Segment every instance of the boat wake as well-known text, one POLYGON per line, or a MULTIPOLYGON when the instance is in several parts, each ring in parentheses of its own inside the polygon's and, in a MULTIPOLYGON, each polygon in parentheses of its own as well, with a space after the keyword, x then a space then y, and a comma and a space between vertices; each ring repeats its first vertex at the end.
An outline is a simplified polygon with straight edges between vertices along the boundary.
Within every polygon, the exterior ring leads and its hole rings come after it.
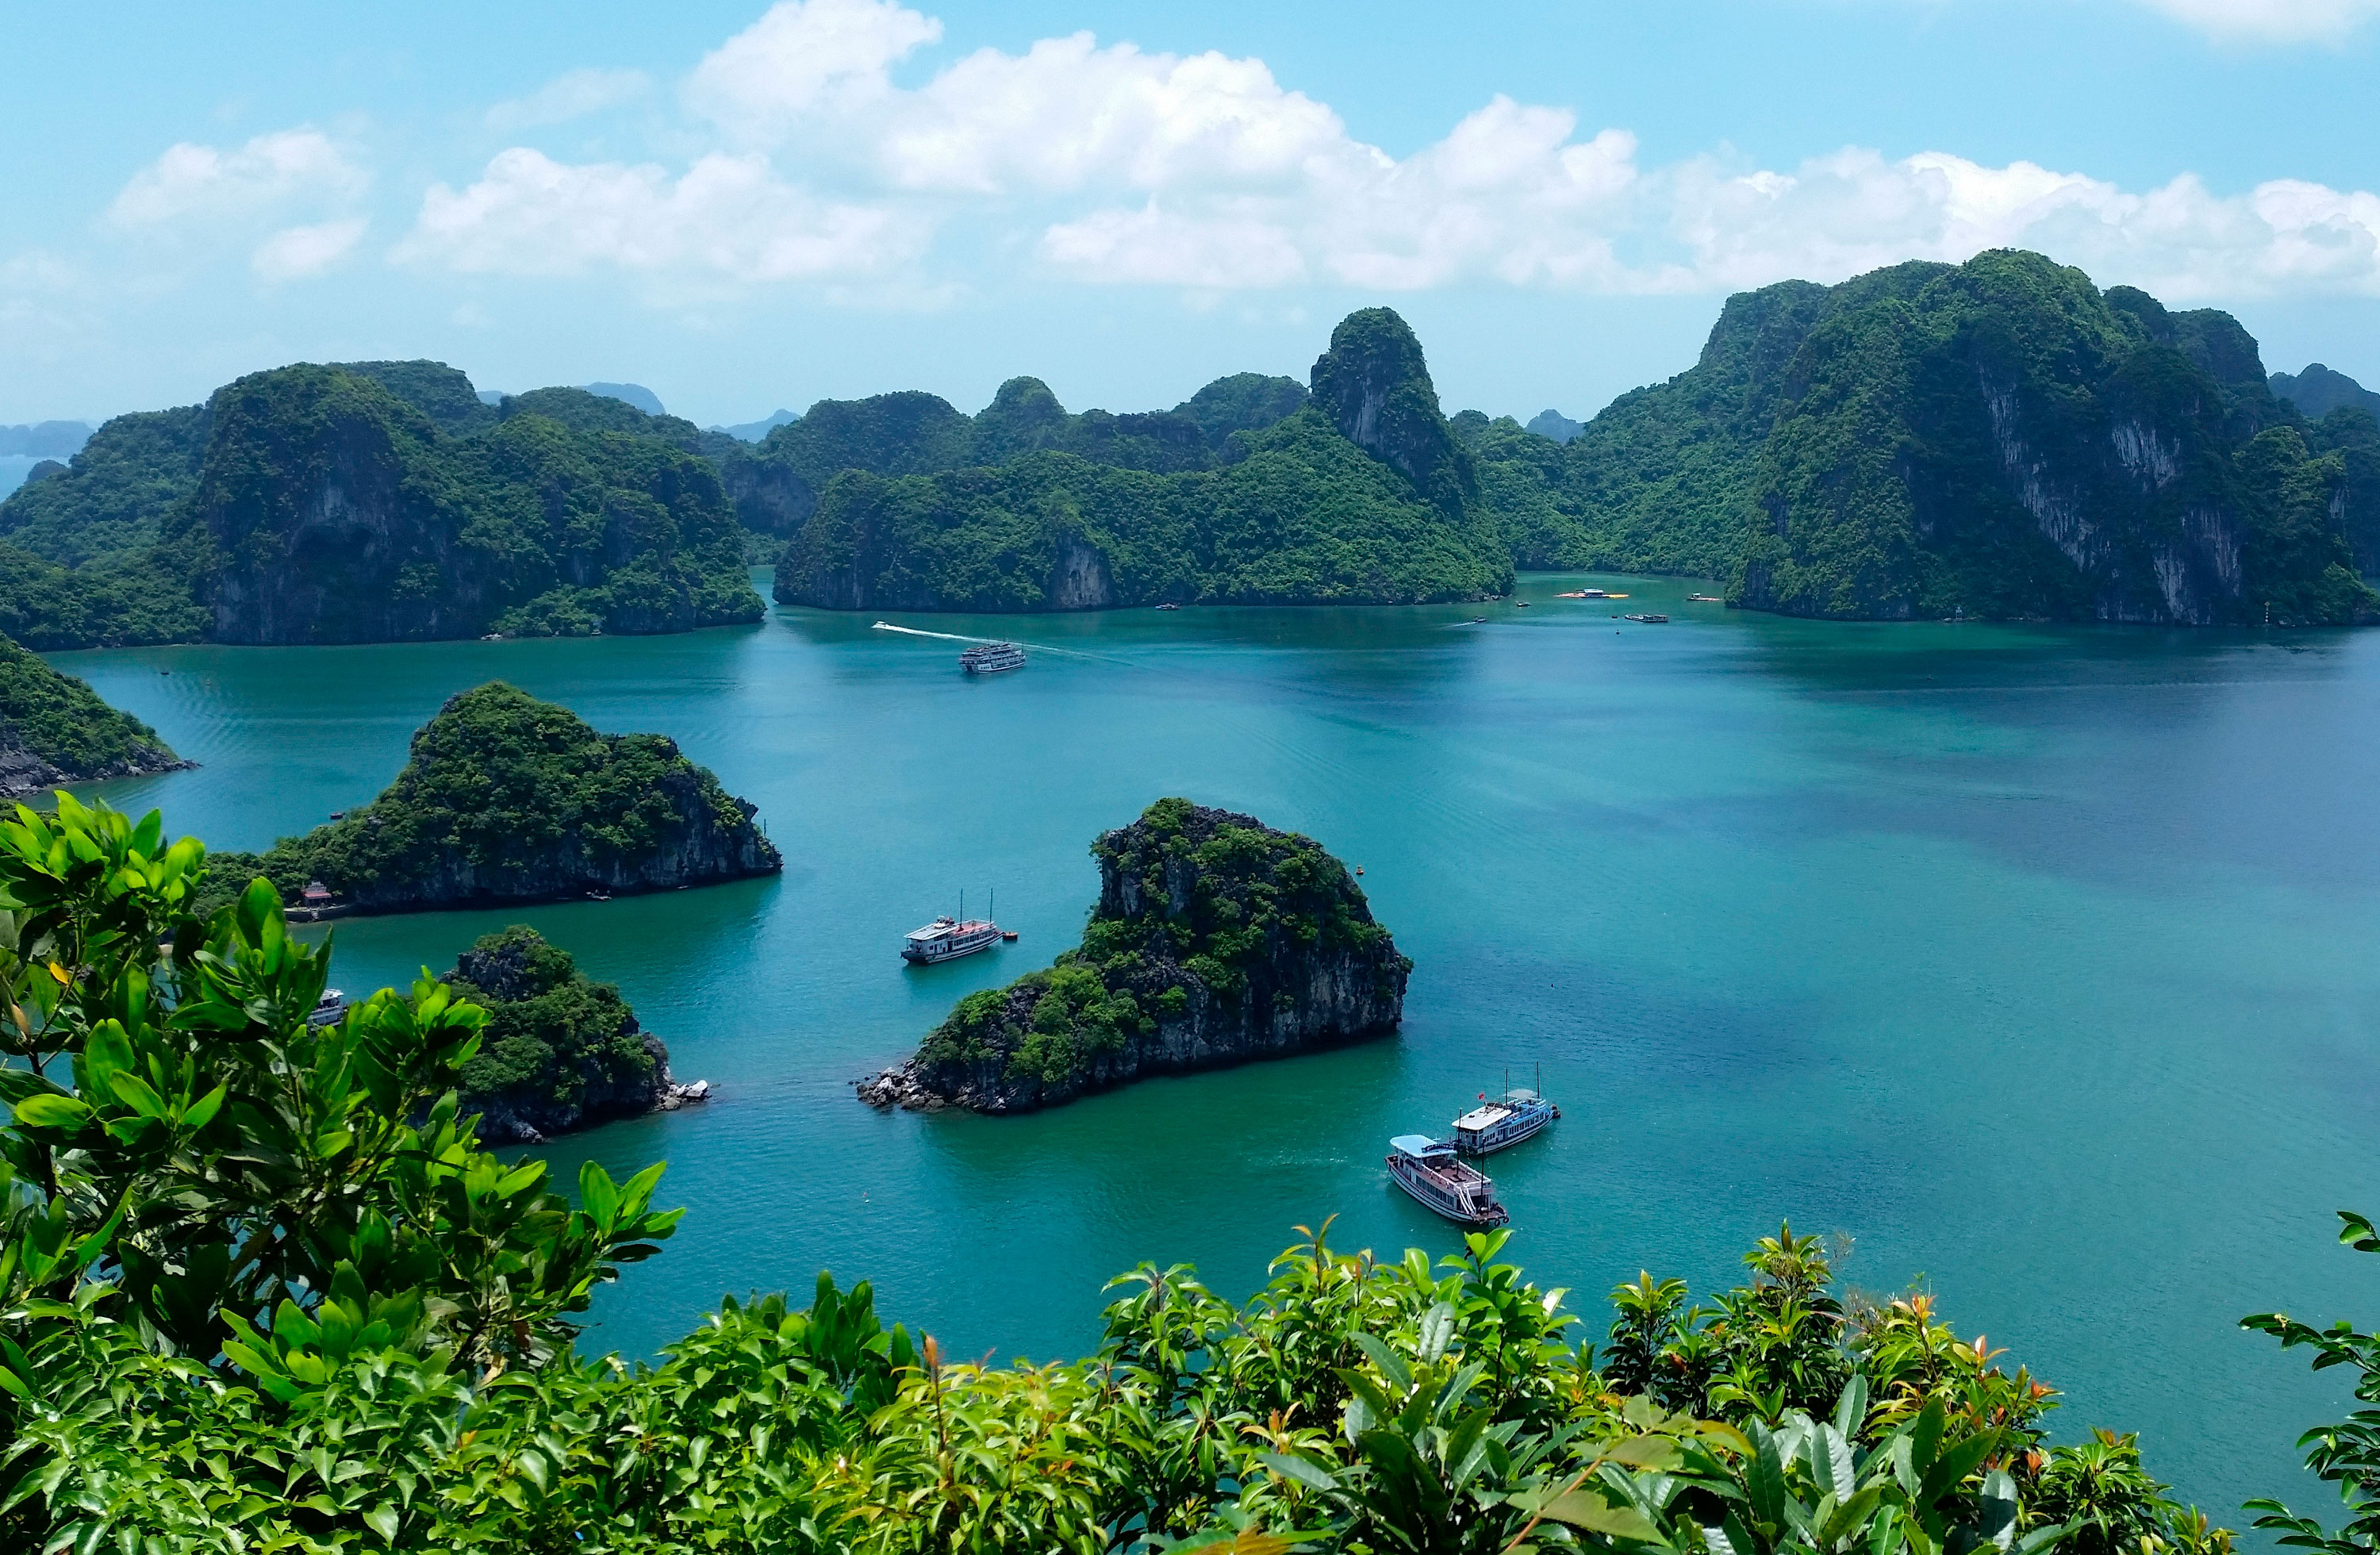
POLYGON ((986 644, 1000 641, 1012 641, 1033 651, 1109 662, 1107 656, 1010 638, 994 638, 926 630, 901 626, 880 620, 872 624, 872 629, 938 639, 986 644))

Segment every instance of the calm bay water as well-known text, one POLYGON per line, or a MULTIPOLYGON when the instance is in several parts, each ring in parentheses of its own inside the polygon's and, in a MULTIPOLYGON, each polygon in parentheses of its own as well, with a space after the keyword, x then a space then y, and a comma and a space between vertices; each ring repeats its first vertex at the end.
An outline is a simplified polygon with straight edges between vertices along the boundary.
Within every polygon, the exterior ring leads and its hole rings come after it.
POLYGON ((1811 624, 1683 603, 1686 583, 1633 580, 1627 607, 1553 599, 1577 579, 1527 577, 1529 608, 1202 610, 1041 618, 894 617, 924 630, 1020 636, 1030 668, 980 684, 958 675, 953 643, 869 629, 869 618, 779 610, 763 626, 670 638, 291 650, 185 648, 52 656, 204 765, 92 792, 224 846, 260 847, 375 795, 445 696, 501 676, 613 731, 665 732, 755 804, 789 861, 783 879, 610 903, 342 922, 336 981, 353 992, 404 979, 505 922, 529 921, 622 990, 715 1104, 573 1136, 551 1152, 567 1177, 589 1154, 619 1173, 666 1158, 665 1201, 692 1207, 678 1238, 601 1300, 590 1342, 646 1354, 691 1326, 722 1292, 808 1287, 820 1269, 876 1282, 880 1307, 965 1353, 1047 1358, 1090 1345, 1104 1278, 1143 1260, 1195 1262, 1219 1290, 1245 1294, 1298 1225, 1336 1213, 1339 1244, 1449 1250, 1456 1234, 1387 1184, 1383 1144, 1541 1064, 1564 1122, 1495 1164, 1520 1260, 1601 1329, 1604 1290, 1646 1268, 1713 1287, 1778 1220, 1854 1239, 1843 1277, 1878 1294, 1927 1284, 1953 1321, 2063 1389, 2062 1440, 2100 1424, 2142 1431, 2151 1467, 2224 1520, 2251 1493, 2320 1501, 2289 1442, 2344 1396, 2234 1322, 2252 1309, 2369 1318, 2372 1263, 2332 1245, 2333 1208, 2380 1209, 2372 1133, 2380 1006, 2380 636, 1811 624), (851 1099, 850 1079, 901 1056, 960 994, 1036 967, 1074 939, 1097 893, 1090 839, 1173 793, 1308 832, 1350 862, 1415 967, 1402 1036, 1336 1053, 1140 1086, 1025 1120, 877 1114, 851 1099), (992 887, 1018 944, 936 969, 901 966, 901 932, 992 887), (1610 621, 1617 608, 1669 610, 1667 627, 1610 621))

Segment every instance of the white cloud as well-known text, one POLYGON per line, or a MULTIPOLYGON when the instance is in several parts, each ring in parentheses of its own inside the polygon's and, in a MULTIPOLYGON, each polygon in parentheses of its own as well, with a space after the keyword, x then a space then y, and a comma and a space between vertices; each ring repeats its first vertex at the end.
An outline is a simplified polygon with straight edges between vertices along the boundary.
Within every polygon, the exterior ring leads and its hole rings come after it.
POLYGON ((2140 0, 2155 10, 2222 41, 2264 43, 2340 43, 2364 22, 2380 16, 2380 0, 2140 0))
POLYGON ((176 144, 129 180, 110 206, 110 220, 127 229, 152 227, 193 219, 211 220, 251 215, 299 198, 351 199, 360 194, 370 181, 368 174, 343 147, 318 129, 298 128, 260 135, 233 152, 188 142, 176 144))
POLYGON ((416 228, 396 251, 399 260, 469 272, 538 275, 572 274, 607 266, 645 273, 679 272, 752 283, 869 275, 915 257, 925 237, 917 224, 884 208, 823 201, 777 177, 765 156, 707 154, 677 178, 657 165, 563 164, 533 150, 514 147, 494 158, 478 181, 458 191, 441 183, 428 190, 416 228))
POLYGON ((691 109, 747 144, 768 143, 814 115, 851 112, 891 92, 887 67, 941 36, 941 22, 884 0, 781 0, 759 20, 702 59, 686 85, 686 101, 691 109))
POLYGON ((266 239, 251 255, 251 268, 260 278, 271 282, 282 282, 313 277, 328 271, 353 249, 367 227, 366 218, 357 217, 283 229, 266 239))
POLYGON ((497 103, 485 114, 487 126, 501 132, 562 123, 640 99, 651 90, 649 77, 641 70, 581 68, 559 76, 527 96, 497 103))
MULTIPOLYGON (((1909 258, 1961 261, 1987 247, 2023 246, 2180 299, 2312 290, 2380 295, 2380 196, 2284 181, 2225 195, 2185 175, 2143 190, 2022 161, 1993 168, 1942 151, 1898 159, 1852 146, 1788 168, 1761 168, 1715 155, 1646 167, 1627 130, 1583 131, 1572 111, 1495 97, 1432 144, 1400 158, 1357 138, 1329 105, 1281 85, 1261 59, 1149 53, 1081 33, 1041 41, 1017 54, 982 49, 905 83, 895 73, 942 34, 938 20, 888 0, 785 0, 703 59, 680 87, 685 108, 724 143, 686 166, 563 164, 521 147, 501 153, 469 187, 430 189, 401 258, 463 270, 554 274, 604 267, 745 284, 791 281, 929 292, 958 271, 923 262, 940 233, 973 241, 974 273, 1023 257, 1044 273, 1085 282, 1178 286, 1208 295, 1326 284, 1387 292, 1476 284, 1626 293, 1728 290, 1797 276, 1828 282, 1909 258)), ((2152 0, 2268 28, 2380 7, 2379 0, 2152 0)))

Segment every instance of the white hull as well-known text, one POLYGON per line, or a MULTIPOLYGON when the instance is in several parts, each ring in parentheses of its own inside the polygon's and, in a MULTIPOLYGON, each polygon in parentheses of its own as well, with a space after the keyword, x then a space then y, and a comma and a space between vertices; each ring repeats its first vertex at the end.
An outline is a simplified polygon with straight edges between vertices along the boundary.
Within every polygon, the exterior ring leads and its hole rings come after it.
POLYGON ((904 958, 917 964, 934 964, 957 958, 989 949, 1001 942, 995 933, 971 942, 954 942, 927 950, 904 949, 904 958))

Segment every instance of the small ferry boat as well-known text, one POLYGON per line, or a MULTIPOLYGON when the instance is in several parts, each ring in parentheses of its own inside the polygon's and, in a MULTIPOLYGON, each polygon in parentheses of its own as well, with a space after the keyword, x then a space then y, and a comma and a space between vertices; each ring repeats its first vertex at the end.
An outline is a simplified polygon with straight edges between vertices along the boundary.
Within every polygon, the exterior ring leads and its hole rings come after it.
POLYGON ((1439 1214, 1463 1224, 1482 1227, 1501 1226, 1509 1222, 1509 1213, 1495 1198, 1492 1182, 1483 1173, 1460 1160, 1451 1142, 1434 1141, 1419 1134, 1392 1137, 1387 1162, 1391 1177, 1412 1197, 1439 1214))
POLYGON ((1525 1140, 1560 1117, 1559 1108, 1530 1088, 1510 1088, 1500 1097, 1473 1109, 1453 1121, 1451 1145, 1462 1155, 1484 1156, 1525 1140))
POLYGON ((1643 624, 1667 624, 1670 619, 1666 614, 1652 613, 1625 614, 1622 618, 1627 620, 1643 624))
POLYGON ((944 915, 905 935, 901 956, 913 964, 933 964, 985 950, 1001 942, 1001 931, 989 920, 962 920, 944 915))
POLYGON ((346 1003, 342 991, 336 988, 326 989, 306 1018, 309 1027, 320 1027, 337 1023, 345 1014, 346 1003))
POLYGON ((960 666, 968 674, 992 674, 1022 668, 1026 662, 1023 650, 1012 642, 998 641, 972 646, 960 654, 960 666))
POLYGON ((959 917, 944 915, 905 935, 901 954, 904 959, 915 965, 933 964, 986 950, 1014 935, 1002 931, 991 918, 969 919, 965 915, 963 894, 959 917))

